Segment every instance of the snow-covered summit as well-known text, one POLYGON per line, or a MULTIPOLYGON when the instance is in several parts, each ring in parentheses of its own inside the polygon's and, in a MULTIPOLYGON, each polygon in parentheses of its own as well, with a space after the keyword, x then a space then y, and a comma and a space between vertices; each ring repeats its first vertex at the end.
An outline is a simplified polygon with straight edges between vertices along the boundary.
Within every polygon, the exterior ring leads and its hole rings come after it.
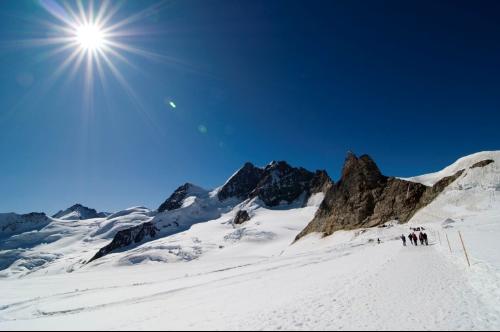
POLYGON ((80 204, 76 204, 65 210, 62 210, 52 216, 52 218, 63 220, 83 220, 97 218, 103 218, 108 217, 109 213, 100 212, 98 213, 95 209, 89 208, 80 204))

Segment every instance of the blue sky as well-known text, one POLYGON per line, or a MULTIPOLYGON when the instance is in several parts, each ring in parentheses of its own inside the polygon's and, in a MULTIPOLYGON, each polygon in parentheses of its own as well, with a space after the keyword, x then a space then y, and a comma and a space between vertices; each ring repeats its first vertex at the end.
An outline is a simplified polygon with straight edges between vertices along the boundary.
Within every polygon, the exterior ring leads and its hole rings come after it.
MULTIPOLYGON (((92 79, 92 101, 85 92, 85 69, 67 70, 52 80, 53 75, 67 57, 67 53, 51 55, 52 46, 37 46, 23 41, 50 37, 52 32, 44 22, 57 22, 37 0, 0 1, 0 212, 56 211, 78 202, 100 210, 113 211, 137 205, 155 208, 178 186, 187 181, 209 188, 219 185, 247 160, 263 166, 272 160, 288 160, 291 164, 312 169, 326 169, 334 179, 338 178, 346 151, 373 156, 386 175, 408 176, 439 170, 463 155, 499 148, 500 64, 500 3, 492 1, 465 2, 455 1, 166 1, 126 28, 140 33, 122 40, 128 44, 156 55, 152 57, 123 52, 130 65, 109 55, 130 88, 128 92, 107 69, 104 74, 106 84, 92 79), (174 109, 168 105, 169 100, 178 106, 174 109)), ((155 5, 157 1, 124 1, 114 19, 118 21, 155 5)))

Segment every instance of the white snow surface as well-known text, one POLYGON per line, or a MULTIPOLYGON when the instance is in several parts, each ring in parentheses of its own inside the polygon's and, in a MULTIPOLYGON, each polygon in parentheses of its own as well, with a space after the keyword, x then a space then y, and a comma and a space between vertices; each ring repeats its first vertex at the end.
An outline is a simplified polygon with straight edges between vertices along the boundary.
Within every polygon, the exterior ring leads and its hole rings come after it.
POLYGON ((205 192, 189 197, 181 210, 158 214, 143 208, 135 208, 101 219, 73 222, 53 221, 44 228, 0 240, 0 263, 9 254, 18 258, 13 266, 0 272, 0 330, 36 329, 40 330, 131 329, 144 330, 271 330, 389 330, 496 330, 500 328, 500 214, 500 152, 487 152, 464 158, 441 172, 410 179, 430 185, 462 169, 467 170, 431 204, 417 213, 408 225, 388 222, 384 227, 338 232, 326 239, 312 233, 293 245, 294 238, 311 220, 323 198, 322 193, 311 197, 304 208, 298 203, 269 210, 256 200, 239 203, 216 204, 215 196, 205 192), (162 237, 127 250, 113 253, 89 264, 82 264, 120 230, 152 219, 160 225, 162 237), (430 246, 402 246, 400 236, 422 225, 430 236, 430 246), (231 224, 238 209, 247 209, 252 219, 241 225, 231 224), (469 169, 471 165, 486 159, 494 159, 494 163, 482 168, 469 169), (462 234, 472 266, 467 264, 457 231, 462 234), (37 262, 41 265, 27 267, 22 265, 37 262))
POLYGON ((500 152, 496 151, 491 151, 487 152, 481 152, 461 158, 451 165, 440 171, 434 173, 418 176, 412 178, 408 178, 405 180, 421 183, 428 186, 432 186, 433 185, 443 178, 455 175, 459 171, 470 168, 470 167, 479 162, 487 160, 494 160, 497 164, 500 158, 500 152))

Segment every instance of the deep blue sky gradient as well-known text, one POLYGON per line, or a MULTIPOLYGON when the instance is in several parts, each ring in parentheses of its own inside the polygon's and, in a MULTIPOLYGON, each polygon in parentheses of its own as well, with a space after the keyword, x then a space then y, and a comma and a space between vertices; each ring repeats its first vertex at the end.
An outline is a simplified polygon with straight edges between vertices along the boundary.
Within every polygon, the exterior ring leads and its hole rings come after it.
MULTIPOLYGON (((132 99, 108 71, 106 88, 95 83, 92 107, 84 100, 83 71, 78 71, 72 79, 67 71, 50 85, 48 79, 64 60, 64 55, 49 56, 50 48, 19 46, 16 41, 41 37, 47 33, 38 20, 54 20, 35 0, 0 1, 0 212, 44 211, 51 213, 77 202, 102 210, 113 211, 137 205, 155 208, 178 186, 187 181, 209 188, 219 185, 247 160, 263 166, 272 160, 288 160, 291 164, 312 169, 325 169, 337 180, 347 150, 371 154, 386 175, 410 176, 439 170, 462 156, 484 150, 498 150, 500 141, 500 1, 233 1, 197 0, 168 1, 163 9, 133 25, 148 35, 130 39, 130 44, 161 55, 161 60, 126 54, 135 68, 116 60, 118 67, 137 97, 132 99), (179 106, 174 110, 165 104, 171 99, 179 106)), ((125 1, 118 16, 126 17, 155 3, 151 1, 125 1)))

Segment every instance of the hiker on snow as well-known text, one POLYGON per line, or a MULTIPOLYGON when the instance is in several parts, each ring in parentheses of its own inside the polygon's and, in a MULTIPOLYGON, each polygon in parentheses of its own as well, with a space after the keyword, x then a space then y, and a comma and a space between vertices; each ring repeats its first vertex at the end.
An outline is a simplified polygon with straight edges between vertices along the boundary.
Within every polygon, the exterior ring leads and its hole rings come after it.
POLYGON ((411 244, 413 245, 413 235, 410 233, 408 236, 409 239, 411 244))
POLYGON ((419 238, 421 245, 424 245, 424 236, 422 232, 420 232, 419 237, 419 238))
POLYGON ((428 235, 425 233, 423 233, 423 237, 425 245, 428 246, 428 235))
POLYGON ((412 235, 413 237, 413 241, 415 246, 418 246, 418 238, 416 234, 414 232, 412 235))
POLYGON ((406 246, 406 236, 403 234, 401 237, 401 238, 403 242, 403 246, 406 246))

